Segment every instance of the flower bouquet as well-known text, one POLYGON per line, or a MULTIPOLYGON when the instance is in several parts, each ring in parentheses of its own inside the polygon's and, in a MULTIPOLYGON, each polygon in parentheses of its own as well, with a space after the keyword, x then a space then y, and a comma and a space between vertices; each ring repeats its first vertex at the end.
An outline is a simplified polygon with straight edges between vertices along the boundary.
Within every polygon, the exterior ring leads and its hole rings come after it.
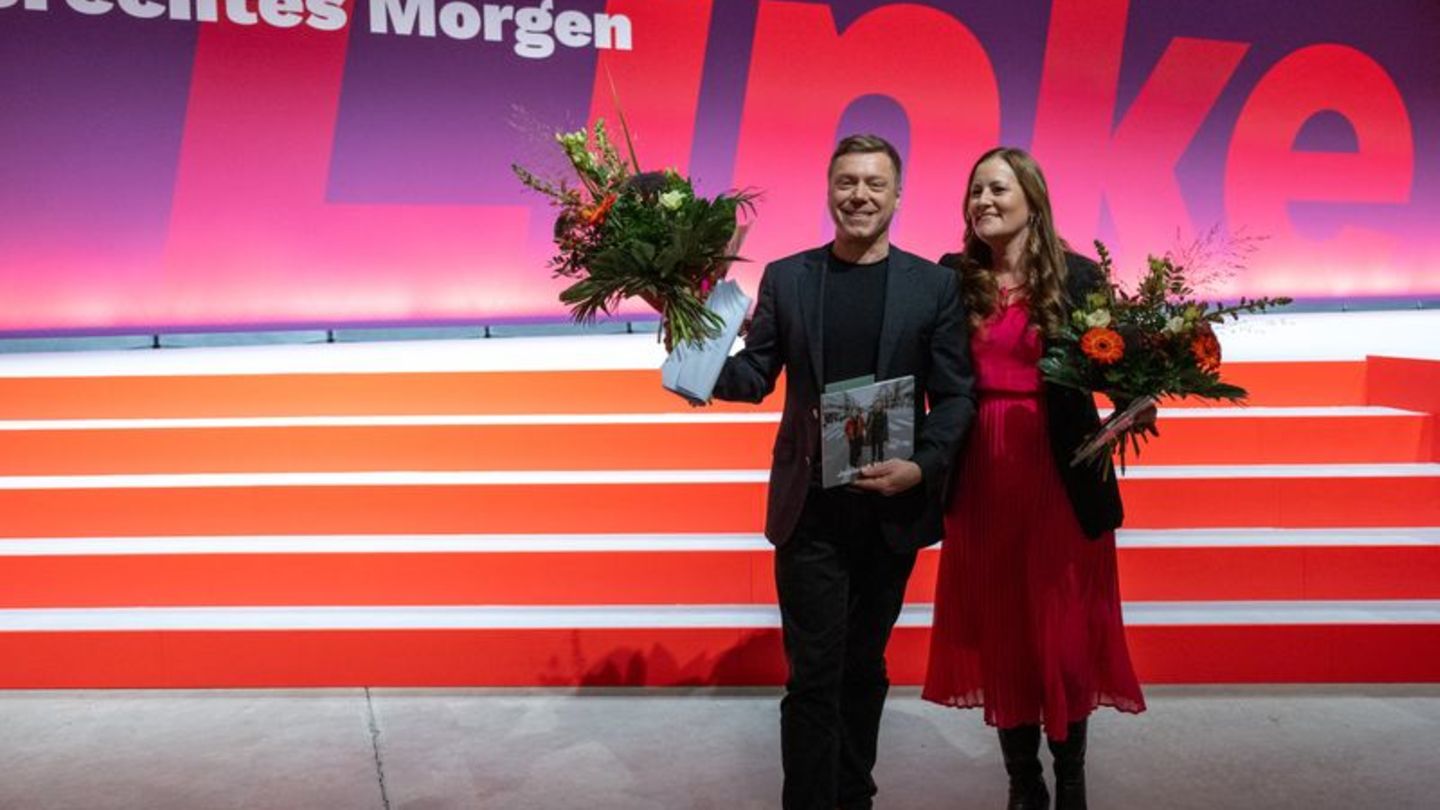
POLYGON ((1049 382, 1087 392, 1102 392, 1114 403, 1115 411, 1103 422, 1099 431, 1077 450, 1071 465, 1092 461, 1101 465, 1107 474, 1116 456, 1123 472, 1128 453, 1138 456, 1148 428, 1136 427, 1137 415, 1164 397, 1189 397, 1240 402, 1247 396, 1246 389, 1224 381, 1220 374, 1221 348, 1212 324, 1291 303, 1289 297, 1242 299, 1230 307, 1196 300, 1186 269, 1171 256, 1149 258, 1148 271, 1131 294, 1112 280, 1112 259, 1102 242, 1095 242, 1105 282, 1073 311, 1071 319, 1053 339, 1039 365, 1043 376, 1049 382))
POLYGON ((579 187, 562 180, 552 183, 516 164, 511 167, 524 185, 547 196, 560 210, 553 229, 558 252, 550 263, 556 275, 576 280, 559 295, 578 323, 592 322, 601 311, 609 315, 624 298, 639 297, 662 315, 661 335, 668 351, 677 342, 696 344, 719 335, 723 320, 705 305, 709 294, 727 273, 745 231, 737 224, 740 212, 753 213, 755 192, 721 194, 712 199, 698 196, 689 180, 673 170, 641 172, 622 117, 627 156, 622 157, 600 118, 592 128, 557 134, 555 138, 578 177, 579 187))

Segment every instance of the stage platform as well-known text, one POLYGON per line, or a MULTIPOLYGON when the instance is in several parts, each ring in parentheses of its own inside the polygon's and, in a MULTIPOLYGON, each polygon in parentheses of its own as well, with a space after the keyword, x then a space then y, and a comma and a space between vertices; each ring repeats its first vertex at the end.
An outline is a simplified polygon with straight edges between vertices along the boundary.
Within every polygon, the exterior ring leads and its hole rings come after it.
MULTIPOLYGON (((0 355, 0 676, 0 688, 451 686, 734 686, 779 684, 784 677, 768 545, 761 536, 766 471, 782 395, 757 406, 722 404, 697 411, 660 389, 654 335, 595 335, 0 355)), ((1170 403, 1161 410, 1161 434, 1122 480, 1129 521, 1119 537, 1122 591, 1132 647, 1143 682, 1157 683, 1440 682, 1440 311, 1283 314, 1253 318, 1223 332, 1228 376, 1251 391, 1249 408, 1170 403)), ((938 551, 923 552, 891 650, 892 675, 904 685, 921 679, 938 551)))

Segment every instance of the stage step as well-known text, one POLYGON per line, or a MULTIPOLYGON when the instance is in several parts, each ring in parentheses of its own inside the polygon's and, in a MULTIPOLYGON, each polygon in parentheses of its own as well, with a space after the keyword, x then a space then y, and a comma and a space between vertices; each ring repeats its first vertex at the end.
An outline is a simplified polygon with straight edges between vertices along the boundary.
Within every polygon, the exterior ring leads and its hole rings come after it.
MULTIPOLYGON (((0 365, 0 419, 159 418, 374 415, 630 413, 692 413, 692 408, 660 387, 659 358, 651 369, 449 372, 242 374, 182 366, 172 374, 120 376, 114 364, 29 367, 6 376, 0 365), (38 375, 51 371, 84 376, 38 375)), ((1366 402, 1366 362, 1349 361, 1231 363, 1226 366, 1226 378, 1249 389, 1251 406, 1363 406, 1366 402)), ((783 375, 776 392, 761 406, 715 401, 708 410, 724 413, 779 412, 783 398, 783 375)), ((1205 407, 1199 401, 1181 400, 1166 404, 1175 407, 1205 407)), ((152 364, 135 363, 136 372, 149 370, 152 364)))
MULTIPOLYGON (((231 534, 723 532, 752 533, 762 530, 767 474, 765 470, 638 470, 630 471, 516 471, 273 473, 0 477, 0 537, 231 534)), ((1133 466, 1121 481, 1129 528, 1421 526, 1440 525, 1440 463, 1346 465, 1133 466)))
MULTIPOLYGON (((779 684, 785 677, 775 606, 634 607, 582 606, 516 608, 380 607, 0 610, 0 688, 403 686, 646 686, 779 684)), ((1128 603, 1124 606, 1132 654, 1143 682, 1407 682, 1440 680, 1440 600, 1411 601, 1128 603)), ((923 680, 930 613, 928 606, 910 606, 902 614, 887 655, 892 682, 906 686, 923 680)))
MULTIPOLYGON (((0 564, 7 573, 7 586, 0 594, 0 608, 186 607, 191 606, 523 605, 774 604, 772 547, 759 535, 492 535, 298 536, 258 537, 35 538, 0 540, 0 564)), ((1336 530, 1122 531, 1118 538, 1121 579, 1127 598, 1143 601, 1404 599, 1440 599, 1440 529, 1373 529, 1336 530)), ((940 551, 934 547, 922 551, 906 599, 913 604, 933 602, 940 551)))
MULTIPOLYGON (((0 420, 0 475, 39 475, 145 473, 442 470, 748 469, 768 466, 779 413, 677 413, 422 415, 192 418, 58 419, 0 420)), ((1146 444, 1139 459, 1147 464, 1261 464, 1422 462, 1431 459, 1435 418, 1426 413, 1378 406, 1166 408, 1160 411, 1161 435, 1146 444)))

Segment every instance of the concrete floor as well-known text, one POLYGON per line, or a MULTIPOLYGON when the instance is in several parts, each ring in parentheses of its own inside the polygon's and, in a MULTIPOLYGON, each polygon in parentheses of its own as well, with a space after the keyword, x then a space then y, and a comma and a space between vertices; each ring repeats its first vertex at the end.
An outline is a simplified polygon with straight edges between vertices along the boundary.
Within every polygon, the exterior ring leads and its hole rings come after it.
MULTIPOLYGON (((771 690, 598 691, 356 690, 0 693, 0 807, 4 810, 330 810, 447 810, 465 808, 675 810, 679 808, 771 808, 779 806, 778 692, 771 690)), ((1093 808, 1227 809, 1440 808, 1440 685, 1421 686, 1150 688, 1150 712, 1137 718, 1103 711, 1093 722, 1089 777, 1093 808)), ((914 690, 897 690, 889 704, 882 733, 878 809, 1003 808, 1005 786, 993 732, 983 727, 979 712, 959 712, 922 703, 914 690)))

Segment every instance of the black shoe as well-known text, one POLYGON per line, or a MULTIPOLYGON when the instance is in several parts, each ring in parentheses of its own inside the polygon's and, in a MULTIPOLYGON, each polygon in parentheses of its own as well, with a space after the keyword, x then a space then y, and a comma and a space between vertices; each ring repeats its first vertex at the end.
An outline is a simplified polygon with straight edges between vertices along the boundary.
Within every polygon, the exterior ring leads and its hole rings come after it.
POLYGON ((1056 799, 1055 810, 1086 810, 1085 776, 1084 772, 1085 760, 1087 724, 1084 720, 1069 725, 1065 742, 1047 741, 1054 758, 1054 768, 1056 787, 1056 799))
POLYGON ((1050 797, 1043 780, 1043 771, 1039 758, 1040 728, 1034 725, 998 730, 1004 764, 1010 780, 1009 799, 1006 810, 1049 810, 1050 797))

